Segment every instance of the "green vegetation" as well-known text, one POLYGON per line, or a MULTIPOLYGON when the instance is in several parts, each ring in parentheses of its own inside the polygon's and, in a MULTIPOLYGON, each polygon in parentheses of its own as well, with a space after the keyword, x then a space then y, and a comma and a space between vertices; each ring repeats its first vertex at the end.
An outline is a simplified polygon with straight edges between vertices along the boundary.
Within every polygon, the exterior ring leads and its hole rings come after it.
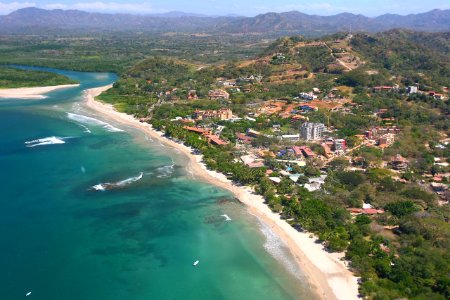
MULTIPOLYGON (((0 63, 24 63, 83 70, 116 71, 121 76, 113 88, 99 96, 100 100, 113 104, 119 110, 148 120, 155 128, 201 152, 208 168, 221 172, 236 182, 251 186, 265 198, 267 204, 296 228, 308 230, 316 235, 329 251, 343 251, 352 268, 362 279, 360 292, 369 299, 450 299, 449 281, 450 267, 450 212, 448 204, 440 207, 438 200, 425 183, 437 173, 450 171, 435 164, 435 156, 448 161, 450 155, 447 147, 440 145, 443 138, 448 137, 449 123, 449 101, 438 100, 426 93, 407 95, 405 87, 418 82, 423 91, 434 90, 444 93, 443 86, 450 82, 448 34, 414 33, 400 30, 374 35, 359 34, 349 41, 345 34, 328 37, 321 41, 307 41, 301 37, 281 38, 262 50, 264 44, 258 37, 165 35, 74 36, 69 38, 7 37, 0 48, 0 63), (305 158, 305 167, 291 165, 276 159, 276 153, 296 143, 281 141, 272 135, 297 133, 305 118, 331 126, 328 137, 345 139, 351 151, 345 156, 332 159, 305 158), (300 105, 299 93, 312 91, 313 87, 321 90, 317 93, 322 103, 341 102, 342 106, 335 110, 325 105, 314 111, 298 114, 298 119, 278 114, 256 114, 264 100, 280 99, 295 109, 300 105), (195 121, 191 119, 179 120, 193 115, 195 110, 215 110, 229 107, 241 120, 234 122, 212 119, 196 120, 195 125, 214 131, 230 144, 216 147, 208 143, 208 138, 183 128, 195 121), (361 144, 361 133, 378 126, 396 126, 400 129, 393 144, 386 148, 378 147, 370 143, 361 144), (329 65, 337 65, 333 55, 345 53, 365 62, 351 71, 330 70, 329 65), (253 147, 267 151, 261 157, 265 167, 248 168, 239 159, 253 147), (245 133, 249 128, 263 133, 239 148, 234 148, 238 133, 245 133), (399 153, 410 162, 404 171, 388 170, 390 159, 399 153), (321 189, 310 193, 303 185, 322 175, 328 175, 321 189), (360 208, 367 203, 380 210, 372 214, 351 215, 348 208, 360 208), (208 90, 227 89, 230 99, 208 100, 208 90), (396 85, 400 88, 379 92, 373 91, 375 86, 396 85), (301 176, 296 183, 282 175, 285 171, 301 176), (277 184, 266 175, 266 171, 272 172, 270 176, 281 177, 277 184), (235 86, 223 87, 226 80, 232 81, 235 86), (360 162, 355 169, 352 165, 357 158, 360 162)), ((316 154, 325 156, 321 143, 306 143, 316 154)))
POLYGON ((351 44, 355 51, 362 54, 362 56, 370 61, 372 66, 378 69, 385 69, 393 74, 402 76, 402 79, 406 85, 416 82, 420 82, 425 87, 441 89, 442 85, 448 85, 450 74, 450 60, 448 59, 450 52, 450 44, 449 33, 421 33, 403 30, 392 30, 387 32, 371 35, 358 34, 352 39, 351 44))
POLYGON ((29 70, 25 70, 9 67, 0 67, 0 88, 13 88, 30 87, 51 86, 69 84, 73 84, 78 83, 62 75, 57 74, 50 72, 39 71, 29 70))

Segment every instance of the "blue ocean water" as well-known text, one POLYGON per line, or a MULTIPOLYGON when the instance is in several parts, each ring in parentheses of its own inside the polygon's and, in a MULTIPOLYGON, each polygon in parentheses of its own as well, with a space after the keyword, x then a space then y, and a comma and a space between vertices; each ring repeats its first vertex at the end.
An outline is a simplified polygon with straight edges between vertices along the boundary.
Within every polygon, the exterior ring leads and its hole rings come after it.
POLYGON ((185 157, 147 137, 141 132, 101 118, 82 105, 83 90, 112 83, 116 78, 115 74, 97 73, 84 73, 45 69, 63 74, 80 81, 80 87, 52 92, 43 100, 2 99, 0 106, 0 299, 22 299, 30 291, 29 299, 55 300, 94 299, 315 299, 305 279, 288 250, 270 229, 249 213, 229 192, 193 179, 185 168, 185 157), (227 214, 232 220, 227 222, 221 214, 227 214), (197 259, 199 263, 195 268, 192 264, 197 259))

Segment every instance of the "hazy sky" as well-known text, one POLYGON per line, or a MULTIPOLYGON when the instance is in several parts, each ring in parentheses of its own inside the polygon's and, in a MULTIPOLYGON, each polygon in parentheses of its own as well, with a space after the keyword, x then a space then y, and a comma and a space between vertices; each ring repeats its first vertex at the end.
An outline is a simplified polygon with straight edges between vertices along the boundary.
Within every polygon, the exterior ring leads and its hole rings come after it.
POLYGON ((329 15, 344 12, 360 13, 369 16, 375 16, 386 13, 407 14, 425 12, 435 8, 450 9, 450 0, 444 0, 324 0, 260 0, 256 1, 248 0, 157 0, 141 1, 133 0, 91 1, 81 0, 77 1, 59 0, 17 0, 15 1, 0 1, 0 14, 5 14, 20 8, 33 6, 44 8, 78 9, 80 10, 113 13, 117 12, 146 14, 173 11, 193 12, 211 15, 220 15, 235 14, 249 16, 267 12, 281 12, 295 10, 310 14, 329 15))

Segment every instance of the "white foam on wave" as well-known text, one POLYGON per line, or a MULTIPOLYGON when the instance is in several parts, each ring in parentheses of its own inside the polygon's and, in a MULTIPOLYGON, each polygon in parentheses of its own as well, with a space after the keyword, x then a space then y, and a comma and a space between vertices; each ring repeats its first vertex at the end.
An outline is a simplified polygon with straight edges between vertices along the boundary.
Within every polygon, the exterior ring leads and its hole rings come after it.
POLYGON ((157 168, 158 175, 156 176, 159 178, 167 178, 171 176, 173 174, 175 165, 173 162, 171 165, 169 165, 157 168))
POLYGON ((92 133, 90 129, 86 126, 82 124, 77 124, 79 125, 86 130, 83 131, 86 133, 90 133, 88 134, 92 133))
POLYGON ((63 138, 52 136, 53 137, 48 137, 34 140, 28 141, 25 142, 26 147, 32 147, 48 145, 61 144, 65 144, 64 138, 63 138))
POLYGON ((93 190, 102 191, 106 190, 106 188, 107 187, 103 186, 103 184, 96 184, 98 185, 94 185, 92 188, 93 190))
POLYGON ((143 176, 143 172, 142 172, 137 176, 133 177, 120 181, 115 184, 118 186, 124 186, 140 180, 141 180, 143 176))
POLYGON ((71 113, 67 113, 68 118, 74 121, 87 125, 91 125, 100 126, 110 132, 124 132, 124 130, 117 128, 110 124, 100 120, 90 117, 82 115, 71 113))
POLYGON ((143 178, 144 173, 142 172, 137 176, 128 178, 124 180, 119 181, 114 183, 102 183, 95 185, 91 187, 92 190, 101 191, 103 191, 116 188, 120 188, 140 180, 143 178))
POLYGON ((282 241, 278 235, 266 224, 259 220, 260 225, 260 229, 266 239, 263 245, 264 249, 285 267, 290 273, 299 278, 302 277, 299 267, 289 251, 286 244, 282 241))

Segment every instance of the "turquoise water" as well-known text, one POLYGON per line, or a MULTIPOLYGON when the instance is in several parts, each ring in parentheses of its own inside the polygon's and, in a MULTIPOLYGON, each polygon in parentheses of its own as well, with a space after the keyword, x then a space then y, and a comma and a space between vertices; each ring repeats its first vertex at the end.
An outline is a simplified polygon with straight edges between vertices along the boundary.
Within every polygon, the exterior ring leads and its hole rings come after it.
POLYGON ((33 292, 27 299, 57 300, 64 299, 313 299, 306 280, 294 262, 287 249, 271 231, 254 217, 226 191, 192 179, 185 167, 186 158, 148 138, 142 133, 96 116, 81 104, 83 90, 112 83, 116 78, 114 74, 84 73, 51 70, 81 81, 80 87, 50 93, 46 100, 31 100, 9 99, 0 100, 0 233, 0 299, 23 299, 28 292, 33 292), (92 189, 95 185, 108 188, 103 191, 92 189), (226 222, 222 214, 227 214, 233 221, 226 222), (201 262, 195 267, 191 265, 197 260, 201 262))

